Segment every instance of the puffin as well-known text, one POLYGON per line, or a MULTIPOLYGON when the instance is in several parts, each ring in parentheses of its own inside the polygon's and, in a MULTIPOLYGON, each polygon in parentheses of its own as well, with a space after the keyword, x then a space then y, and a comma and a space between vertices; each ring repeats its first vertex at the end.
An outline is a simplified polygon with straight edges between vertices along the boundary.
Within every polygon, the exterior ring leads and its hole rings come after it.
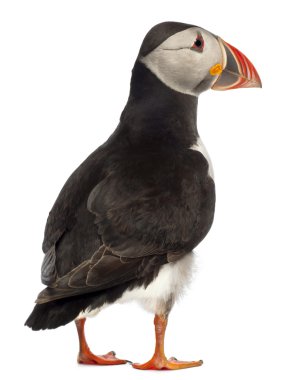
POLYGON ((194 269, 194 249, 206 236, 213 222, 215 206, 215 187, 212 163, 197 130, 197 108, 199 95, 208 89, 227 90, 240 88, 261 87, 261 81, 256 69, 245 55, 218 36, 198 26, 177 22, 163 22, 150 29, 142 43, 132 71, 129 96, 117 127, 107 141, 86 158, 67 180, 59 194, 47 218, 42 247, 44 254, 41 270, 41 282, 46 286, 38 295, 34 309, 24 324, 34 330, 54 329, 74 321, 79 339, 78 363, 96 365, 121 365, 129 361, 117 358, 113 350, 104 355, 95 355, 89 348, 85 335, 85 318, 95 315, 104 308, 113 304, 135 300, 148 311, 154 314, 155 336, 155 350, 151 359, 143 364, 131 363, 136 370, 174 370, 200 366, 202 361, 184 361, 165 356, 164 341, 169 315, 176 301, 190 280, 194 269))

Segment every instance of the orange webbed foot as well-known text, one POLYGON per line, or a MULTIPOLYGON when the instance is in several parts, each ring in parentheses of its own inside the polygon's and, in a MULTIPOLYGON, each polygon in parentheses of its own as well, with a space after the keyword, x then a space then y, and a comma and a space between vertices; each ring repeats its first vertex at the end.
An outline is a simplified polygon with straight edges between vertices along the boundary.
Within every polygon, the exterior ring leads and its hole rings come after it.
POLYGON ((100 365, 116 365, 125 364, 128 362, 127 360, 119 359, 115 356, 115 352, 114 351, 110 351, 110 352, 104 355, 97 356, 90 352, 79 352, 77 360, 79 364, 100 365))
POLYGON ((164 352, 164 340, 165 332, 167 324, 167 315, 160 315, 156 314, 154 321, 155 326, 156 342, 155 351, 152 359, 147 362, 143 364, 134 363, 132 364, 133 368, 143 370, 175 370, 188 368, 200 366, 203 364, 203 360, 195 361, 180 361, 173 357, 167 359, 164 352))
POLYGON ((203 364, 203 360, 195 361, 181 361, 174 358, 173 357, 169 359, 163 358, 153 357, 151 360, 146 363, 142 364, 134 363, 132 364, 133 368, 143 370, 174 370, 183 369, 200 366, 203 364))
POLYGON ((77 358, 78 364, 101 365, 117 365, 124 364, 128 362, 127 360, 119 359, 115 356, 115 352, 111 351, 104 355, 98 356, 93 354, 89 348, 86 341, 84 329, 86 318, 74 320, 76 325, 79 338, 79 353, 77 358))

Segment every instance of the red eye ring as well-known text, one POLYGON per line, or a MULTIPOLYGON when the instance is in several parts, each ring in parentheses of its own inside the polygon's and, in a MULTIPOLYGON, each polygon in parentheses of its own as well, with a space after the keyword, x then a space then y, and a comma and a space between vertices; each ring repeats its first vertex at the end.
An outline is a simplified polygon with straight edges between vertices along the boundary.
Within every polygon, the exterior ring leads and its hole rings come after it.
POLYGON ((202 35, 199 33, 198 32, 196 39, 193 44, 191 48, 192 50, 196 50, 198 52, 202 52, 204 47, 204 41, 202 35))

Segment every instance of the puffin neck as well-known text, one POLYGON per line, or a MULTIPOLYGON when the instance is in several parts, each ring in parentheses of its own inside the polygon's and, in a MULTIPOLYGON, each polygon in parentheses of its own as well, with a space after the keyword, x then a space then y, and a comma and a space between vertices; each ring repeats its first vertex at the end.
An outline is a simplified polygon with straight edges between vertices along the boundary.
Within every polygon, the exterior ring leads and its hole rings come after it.
POLYGON ((153 146, 161 144, 165 147, 188 147, 194 144, 198 136, 197 127, 197 110, 198 98, 193 96, 177 92, 168 87, 157 78, 144 64, 137 60, 135 63, 132 73, 129 98, 121 117, 119 129, 123 129, 125 133, 128 133, 128 138, 131 143, 142 144, 146 146, 153 146))

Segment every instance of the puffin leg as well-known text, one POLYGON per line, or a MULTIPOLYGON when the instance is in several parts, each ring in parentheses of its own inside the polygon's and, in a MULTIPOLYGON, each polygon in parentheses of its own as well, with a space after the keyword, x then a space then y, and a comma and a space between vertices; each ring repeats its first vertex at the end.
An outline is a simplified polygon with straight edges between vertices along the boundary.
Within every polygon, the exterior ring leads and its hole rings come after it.
POLYGON ((200 366, 203 364, 202 360, 196 361, 180 361, 174 358, 167 359, 164 352, 164 340, 167 323, 167 315, 155 315, 154 323, 155 325, 156 345, 154 354, 151 360, 143 364, 133 363, 133 368, 137 369, 146 370, 174 370, 200 366))
POLYGON ((116 358, 115 353, 112 351, 106 354, 101 356, 97 356, 92 353, 87 344, 84 331, 84 327, 86 318, 75 320, 76 325, 79 338, 79 353, 77 359, 78 363, 82 364, 101 365, 113 365, 124 364, 128 361, 116 358))

